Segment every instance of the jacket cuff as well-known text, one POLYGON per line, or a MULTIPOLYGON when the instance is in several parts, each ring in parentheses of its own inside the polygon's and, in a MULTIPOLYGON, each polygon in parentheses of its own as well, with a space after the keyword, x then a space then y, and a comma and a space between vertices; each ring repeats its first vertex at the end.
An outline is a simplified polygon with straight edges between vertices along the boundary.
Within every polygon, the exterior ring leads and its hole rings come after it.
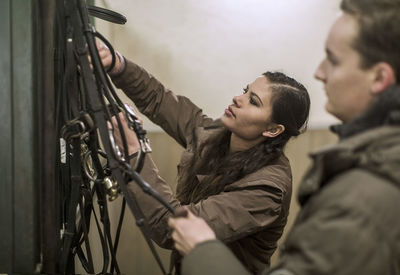
POLYGON ((116 58, 118 58, 120 63, 120 67, 118 69, 114 68, 109 72, 109 75, 112 76, 118 76, 122 74, 125 71, 126 67, 126 61, 125 59, 120 52, 116 51, 115 50, 116 58))

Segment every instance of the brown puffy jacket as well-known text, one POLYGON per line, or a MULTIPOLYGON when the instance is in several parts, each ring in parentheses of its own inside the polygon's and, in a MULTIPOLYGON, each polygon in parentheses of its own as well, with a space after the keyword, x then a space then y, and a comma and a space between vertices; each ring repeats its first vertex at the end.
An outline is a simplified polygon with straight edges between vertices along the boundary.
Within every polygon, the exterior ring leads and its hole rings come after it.
MULTIPOLYGON (((225 187, 223 192, 209 197, 195 204, 189 204, 189 209, 206 220, 216 233, 217 237, 228 245, 245 266, 254 273, 259 272, 269 265, 271 256, 277 247, 277 241, 281 236, 286 223, 290 204, 292 182, 290 166, 287 158, 283 155, 275 164, 264 167, 225 187)), ((120 75, 113 78, 113 82, 131 98, 140 111, 155 123, 162 127, 167 133, 186 149, 183 154, 178 169, 178 187, 186 183, 179 181, 192 156, 193 141, 200 143, 204 142, 211 133, 216 130, 217 122, 203 114, 201 110, 185 97, 176 95, 169 91, 156 79, 134 63, 127 61, 126 70, 120 75)), ((169 233, 167 222, 170 213, 161 205, 153 199, 143 193, 135 184, 131 183, 128 188, 134 194, 146 217, 150 226, 152 239, 162 247, 171 249, 173 245, 169 233)), ((170 186, 158 176, 158 172, 150 158, 146 156, 145 165, 140 175, 169 202, 175 208, 180 206, 180 202, 175 198, 170 186)))

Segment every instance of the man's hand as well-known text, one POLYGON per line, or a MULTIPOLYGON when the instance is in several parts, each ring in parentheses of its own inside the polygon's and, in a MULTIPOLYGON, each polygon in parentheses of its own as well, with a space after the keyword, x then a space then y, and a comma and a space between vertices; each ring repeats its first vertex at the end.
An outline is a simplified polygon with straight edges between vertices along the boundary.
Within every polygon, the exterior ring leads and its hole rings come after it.
POLYGON ((216 239, 215 233, 213 231, 207 224, 204 219, 197 217, 191 212, 187 209, 187 217, 168 218, 168 224, 173 230, 172 237, 175 242, 175 248, 183 255, 187 254, 198 244, 208 240, 212 240, 216 239))

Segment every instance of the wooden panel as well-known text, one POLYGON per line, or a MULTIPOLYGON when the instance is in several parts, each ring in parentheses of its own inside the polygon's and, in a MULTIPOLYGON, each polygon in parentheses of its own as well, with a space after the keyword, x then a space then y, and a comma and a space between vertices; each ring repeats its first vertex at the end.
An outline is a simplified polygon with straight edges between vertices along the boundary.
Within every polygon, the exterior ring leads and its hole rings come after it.
POLYGON ((40 46, 35 51, 39 57, 37 67, 41 68, 41 76, 38 77, 38 83, 37 98, 38 122, 34 125, 39 131, 37 135, 40 137, 37 153, 41 158, 38 164, 38 171, 40 171, 40 219, 41 234, 40 238, 41 242, 40 246, 43 258, 42 263, 42 273, 47 274, 57 274, 58 251, 60 239, 59 236, 59 225, 58 221, 59 211, 58 207, 59 197, 58 186, 56 178, 56 156, 55 103, 54 72, 54 45, 53 40, 55 0, 40 0, 37 18, 40 20, 39 30, 35 34, 40 40, 40 46))
POLYGON ((2 21, 0 27, 1 41, 1 51, 0 55, 1 67, 1 79, 0 114, 3 120, 0 126, 1 170, 2 180, 0 184, 1 221, 0 226, 1 241, 0 263, 0 272, 27 274, 33 274, 39 259, 39 253, 37 229, 38 225, 37 218, 36 199, 38 195, 36 187, 37 182, 35 170, 35 150, 36 138, 34 134, 34 117, 33 101, 35 88, 34 81, 33 59, 32 48, 34 43, 33 38, 34 1, 18 0, 0 2, 0 10, 2 21))
POLYGON ((33 133, 33 123, 34 119, 33 102, 34 94, 32 41, 33 15, 33 1, 14 0, 12 1, 0 1, 0 12, 3 20, 0 29, 2 50, 0 56, 2 72, 1 81, 0 115, 4 119, 0 126, 1 170, 2 180, 0 184, 1 221, 0 230, 1 235, 0 272, 32 274, 39 259, 37 227, 38 226, 35 203, 37 196, 34 160, 35 137, 33 133))
POLYGON ((2 123, 0 123, 0 174, 2 178, 0 182, 0 248, 0 273, 10 273, 12 269, 12 245, 13 232, 12 221, 12 197, 12 170, 13 166, 12 149, 12 131, 11 108, 12 93, 11 92, 12 87, 11 80, 11 66, 10 53, 11 55, 10 39, 11 35, 10 30, 10 0, 0 1, 0 15, 2 22, 0 25, 0 64, 1 68, 0 81, 0 116, 2 119, 2 123))
POLYGON ((11 4, 12 57, 13 67, 12 75, 13 87, 13 101, 12 105, 13 111, 13 129, 14 145, 13 149, 14 161, 13 181, 14 191, 14 252, 13 273, 30 273, 34 271, 36 265, 39 261, 38 244, 39 238, 38 234, 37 197, 37 180, 35 171, 36 146, 37 138, 34 134, 35 124, 34 100, 35 90, 36 76, 34 68, 34 61, 33 49, 34 45, 33 36, 33 32, 35 24, 34 11, 35 13, 34 1, 18 0, 13 0, 11 4))

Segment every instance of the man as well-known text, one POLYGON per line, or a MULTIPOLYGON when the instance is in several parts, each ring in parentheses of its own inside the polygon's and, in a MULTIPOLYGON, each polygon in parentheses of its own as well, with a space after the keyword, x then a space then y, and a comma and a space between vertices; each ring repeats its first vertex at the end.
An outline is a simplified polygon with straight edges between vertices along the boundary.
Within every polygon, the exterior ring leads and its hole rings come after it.
MULTIPOLYGON (((399 217, 400 201, 400 89, 398 85, 400 77, 400 0, 342 0, 341 7, 343 12, 332 26, 326 41, 326 57, 316 70, 315 77, 323 82, 327 97, 326 110, 344 123, 331 128, 339 135, 340 141, 336 144, 312 154, 313 164, 300 185, 298 199, 302 208, 293 227, 282 247, 280 262, 271 270, 266 270, 264 274, 279 275, 331 274, 340 275, 368 274, 391 275, 400 274, 400 221, 399 217)), ((170 219, 169 224, 174 230, 172 234, 177 249, 185 255, 182 268, 183 274, 249 274, 226 248, 220 243, 204 221, 190 213, 187 218, 170 219)))

